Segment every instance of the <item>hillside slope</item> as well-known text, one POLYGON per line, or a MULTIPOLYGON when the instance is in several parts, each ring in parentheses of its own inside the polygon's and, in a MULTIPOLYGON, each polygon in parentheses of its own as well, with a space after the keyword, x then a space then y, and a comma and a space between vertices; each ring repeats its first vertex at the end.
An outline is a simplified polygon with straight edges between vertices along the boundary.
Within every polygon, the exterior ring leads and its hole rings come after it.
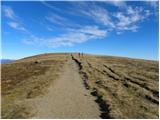
POLYGON ((78 54, 50 53, 52 54, 45 54, 29 57, 6 64, 2 64, 2 78, 1 82, 2 86, 2 118, 158 118, 159 116, 158 110, 159 102, 159 90, 158 81, 159 77, 158 68, 158 62, 154 61, 142 60, 125 58, 104 56, 84 55, 79 57, 78 54))

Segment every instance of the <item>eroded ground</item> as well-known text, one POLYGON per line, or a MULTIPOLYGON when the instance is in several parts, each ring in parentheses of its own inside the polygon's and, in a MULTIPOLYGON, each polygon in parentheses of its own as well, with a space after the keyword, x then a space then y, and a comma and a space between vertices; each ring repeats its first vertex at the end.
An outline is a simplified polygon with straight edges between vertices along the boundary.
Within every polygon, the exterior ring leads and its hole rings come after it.
POLYGON ((81 74, 84 80, 85 87, 92 91, 93 94, 98 97, 102 99, 107 104, 103 104, 103 106, 107 106, 101 111, 103 112, 102 117, 107 118, 107 117, 114 118, 158 118, 159 114, 158 110, 159 102, 159 86, 158 78, 159 80, 158 66, 158 62, 132 59, 124 58, 113 57, 91 56, 87 56, 87 55, 80 58, 80 60, 77 56, 77 59, 81 67, 81 74))
POLYGON ((159 118, 159 113, 158 109, 159 103, 159 80, 158 61, 152 61, 132 59, 127 58, 86 55, 80 56, 74 53, 75 54, 46 54, 25 58, 12 63, 2 65, 2 76, 1 81, 2 87, 2 118, 159 118))

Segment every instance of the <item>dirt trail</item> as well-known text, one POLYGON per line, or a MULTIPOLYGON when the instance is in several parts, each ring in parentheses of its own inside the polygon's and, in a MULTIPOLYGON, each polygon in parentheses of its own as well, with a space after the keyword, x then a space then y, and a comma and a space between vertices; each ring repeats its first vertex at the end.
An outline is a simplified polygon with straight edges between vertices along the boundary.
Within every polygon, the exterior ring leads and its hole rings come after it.
POLYGON ((100 114, 99 108, 95 101, 95 99, 94 97, 90 95, 89 91, 87 91, 83 85, 83 81, 80 76, 79 74, 78 67, 74 60, 70 57, 68 62, 66 63, 64 67, 64 71, 61 75, 59 79, 58 79, 50 86, 49 91, 46 95, 41 98, 38 98, 35 102, 35 106, 37 110, 37 112, 35 116, 32 118, 99 118, 100 114))

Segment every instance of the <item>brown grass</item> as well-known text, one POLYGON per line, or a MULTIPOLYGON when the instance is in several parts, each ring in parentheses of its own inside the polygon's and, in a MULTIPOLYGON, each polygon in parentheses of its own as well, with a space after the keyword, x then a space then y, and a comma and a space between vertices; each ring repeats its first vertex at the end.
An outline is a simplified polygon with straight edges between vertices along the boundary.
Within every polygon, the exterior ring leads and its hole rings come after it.
POLYGON ((153 61, 134 59, 115 57, 111 57, 95 56, 87 55, 79 60, 82 64, 83 71, 87 74, 86 80, 91 90, 96 89, 98 93, 103 99, 109 107, 109 113, 108 113, 111 118, 158 118, 159 116, 158 108, 159 102, 159 88, 158 84, 159 75, 158 70, 159 66, 157 61, 153 61))
MULTIPOLYGON (((85 85, 89 88, 90 91, 96 90, 97 94, 100 98, 100 102, 105 102, 107 108, 103 110, 103 115, 112 118, 151 118, 159 118, 159 112, 158 108, 159 104, 159 70, 158 61, 152 61, 135 59, 116 57, 99 56, 89 55, 85 55, 79 59, 78 55, 74 55, 80 66, 80 72, 85 81, 85 85)), ((19 60, 12 63, 2 65, 2 81, 1 79, 2 87, 2 118, 27 118, 31 117, 35 113, 31 110, 33 109, 28 103, 26 106, 25 102, 33 99, 42 95, 46 92, 49 85, 59 76, 63 69, 63 65, 68 61, 69 54, 60 54, 44 54, 30 57, 19 60)))
POLYGON ((15 61, 14 63, 4 64, 2 66, 2 81, 1 79, 2 89, 2 118, 27 118, 32 116, 33 114, 32 108, 30 106, 26 106, 25 101, 29 99, 32 99, 45 93, 47 89, 47 88, 50 84, 54 80, 59 76, 60 71, 62 71, 62 68, 65 61, 66 63, 66 56, 62 55, 61 56, 52 54, 52 59, 41 59, 41 55, 39 59, 39 57, 35 57, 34 59, 30 58, 27 58, 24 60, 15 61), (53 78, 49 78, 50 74, 52 74, 53 78))

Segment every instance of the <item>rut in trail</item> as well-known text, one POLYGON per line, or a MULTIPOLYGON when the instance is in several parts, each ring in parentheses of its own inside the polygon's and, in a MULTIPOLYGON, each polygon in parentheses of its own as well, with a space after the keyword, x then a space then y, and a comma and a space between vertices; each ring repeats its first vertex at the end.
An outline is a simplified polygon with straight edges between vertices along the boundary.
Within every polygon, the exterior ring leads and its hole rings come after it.
POLYGON ((98 106, 95 101, 95 99, 94 97, 90 95, 89 91, 87 91, 83 85, 83 81, 80 76, 79 73, 78 67, 74 60, 70 57, 68 61, 65 65, 64 67, 64 71, 60 76, 60 78, 55 81, 50 87, 49 90, 49 92, 41 98, 39 98, 35 101, 34 101, 37 112, 33 118, 93 118, 99 118, 100 114, 100 111, 98 106))

